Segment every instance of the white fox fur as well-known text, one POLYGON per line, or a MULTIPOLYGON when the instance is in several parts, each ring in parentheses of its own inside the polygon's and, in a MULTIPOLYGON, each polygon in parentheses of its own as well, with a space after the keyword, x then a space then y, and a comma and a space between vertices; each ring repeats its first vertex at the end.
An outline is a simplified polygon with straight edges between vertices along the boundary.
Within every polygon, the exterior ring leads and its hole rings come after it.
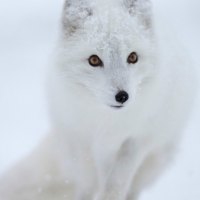
POLYGON ((147 0, 67 0, 64 7, 60 40, 55 52, 55 62, 50 68, 48 83, 48 98, 50 102, 50 113, 52 117, 52 133, 47 136, 42 144, 27 158, 22 161, 5 175, 0 183, 0 200, 7 200, 136 200, 143 189, 157 177, 174 154, 174 150, 178 143, 179 137, 187 121, 192 107, 195 91, 195 81, 193 69, 187 60, 187 56, 174 39, 163 34, 165 26, 152 16, 151 3, 147 0), (115 95, 121 90, 127 91, 129 97, 128 101, 124 103, 122 108, 112 107, 122 105, 115 100, 115 95), (92 55, 98 55, 103 63, 103 67, 92 67, 88 62, 88 58, 92 55), (131 52, 137 52, 139 61, 135 64, 127 64, 127 58, 131 52))

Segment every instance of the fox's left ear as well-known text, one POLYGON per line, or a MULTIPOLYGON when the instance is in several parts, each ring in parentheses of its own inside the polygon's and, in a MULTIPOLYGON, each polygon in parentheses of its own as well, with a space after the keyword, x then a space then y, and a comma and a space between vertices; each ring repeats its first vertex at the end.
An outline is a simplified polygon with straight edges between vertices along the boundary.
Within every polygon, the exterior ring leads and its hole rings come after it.
POLYGON ((92 10, 87 0, 65 0, 62 19, 63 30, 65 34, 65 35, 69 36, 76 32, 79 29, 81 29, 85 20, 92 15, 92 10))
POLYGON ((150 0, 123 0, 124 5, 126 9, 127 9, 130 14, 130 15, 137 16, 141 21, 146 28, 151 28, 152 24, 152 4, 150 0))

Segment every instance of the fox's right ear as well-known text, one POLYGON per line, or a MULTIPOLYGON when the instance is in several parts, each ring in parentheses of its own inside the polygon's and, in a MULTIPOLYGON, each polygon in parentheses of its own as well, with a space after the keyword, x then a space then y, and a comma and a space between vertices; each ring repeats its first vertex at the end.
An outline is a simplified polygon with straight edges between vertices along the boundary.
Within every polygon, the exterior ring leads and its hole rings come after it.
POLYGON ((83 27, 82 26, 85 20, 93 14, 91 9, 87 1, 88 0, 66 0, 64 6, 62 20, 63 30, 65 35, 69 36, 71 35, 79 29, 83 27))
POLYGON ((136 16, 140 19, 142 24, 147 28, 151 28, 152 24, 152 5, 151 0, 123 0, 124 5, 127 10, 131 16, 136 16))

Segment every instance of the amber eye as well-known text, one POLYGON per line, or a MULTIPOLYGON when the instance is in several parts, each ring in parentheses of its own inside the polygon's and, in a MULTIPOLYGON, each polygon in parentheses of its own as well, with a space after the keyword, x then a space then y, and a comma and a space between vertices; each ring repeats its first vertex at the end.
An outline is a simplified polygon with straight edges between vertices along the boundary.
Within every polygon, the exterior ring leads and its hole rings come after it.
POLYGON ((138 56, 136 52, 132 52, 128 57, 127 62, 130 64, 134 64, 138 62, 138 56))
POLYGON ((103 64, 103 63, 100 58, 96 55, 94 55, 90 56, 90 58, 88 60, 90 65, 94 67, 96 67, 101 66, 102 68, 103 64))

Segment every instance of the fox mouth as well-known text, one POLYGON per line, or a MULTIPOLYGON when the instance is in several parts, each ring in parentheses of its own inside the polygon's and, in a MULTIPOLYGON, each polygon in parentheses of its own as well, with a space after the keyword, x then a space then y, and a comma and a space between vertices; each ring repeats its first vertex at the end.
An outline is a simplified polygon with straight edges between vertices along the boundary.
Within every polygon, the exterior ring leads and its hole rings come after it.
POLYGON ((121 105, 122 106, 113 106, 111 105, 112 108, 119 109, 125 107, 121 105))

